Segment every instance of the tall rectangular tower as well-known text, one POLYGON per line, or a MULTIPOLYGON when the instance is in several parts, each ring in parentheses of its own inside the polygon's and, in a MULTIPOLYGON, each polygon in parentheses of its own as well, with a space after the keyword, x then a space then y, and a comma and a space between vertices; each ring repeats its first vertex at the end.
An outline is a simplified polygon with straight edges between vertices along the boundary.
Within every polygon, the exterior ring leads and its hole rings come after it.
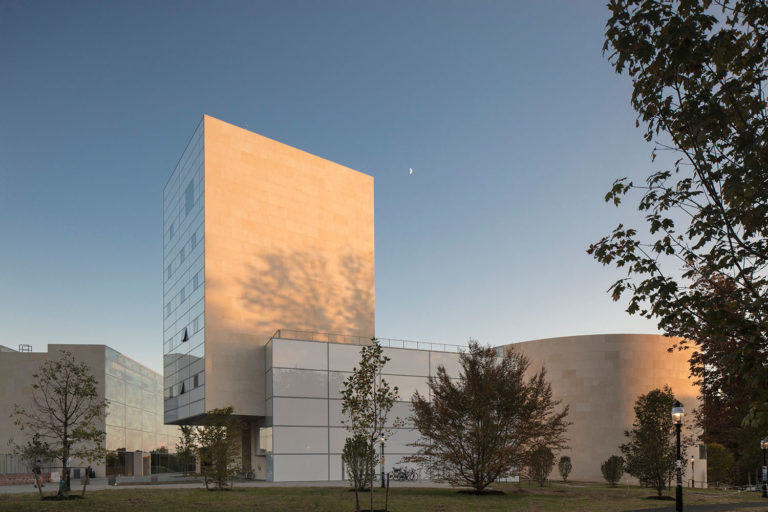
POLYGON ((340 333, 366 337, 374 336, 374 237, 373 178, 369 176, 205 115, 170 178, 163 194, 164 241, 163 247, 164 295, 165 416, 167 423, 195 422, 208 410, 232 405, 239 416, 265 417, 265 345, 277 329, 340 333))

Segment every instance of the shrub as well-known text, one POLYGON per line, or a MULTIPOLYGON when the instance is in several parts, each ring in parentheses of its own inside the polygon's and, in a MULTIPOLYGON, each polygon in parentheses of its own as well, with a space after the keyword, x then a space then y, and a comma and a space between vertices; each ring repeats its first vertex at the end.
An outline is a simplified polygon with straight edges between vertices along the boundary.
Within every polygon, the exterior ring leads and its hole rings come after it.
POLYGON ((610 486, 615 487, 620 480, 624 473, 624 459, 620 456, 615 455, 610 457, 604 462, 601 465, 601 471, 605 480, 609 483, 610 486))
POLYGON ((531 452, 528 463, 529 473, 530 477, 537 482, 540 486, 544 486, 554 466, 555 461, 555 457, 551 449, 544 445, 540 445, 531 452))
POLYGON ((707 446, 707 481, 714 483, 731 483, 735 464, 735 460, 733 455, 724 445, 717 443, 709 443, 707 446))
POLYGON ((562 456, 559 461, 558 465, 558 469, 563 481, 566 482, 568 476, 572 470, 572 464, 570 456, 562 456))

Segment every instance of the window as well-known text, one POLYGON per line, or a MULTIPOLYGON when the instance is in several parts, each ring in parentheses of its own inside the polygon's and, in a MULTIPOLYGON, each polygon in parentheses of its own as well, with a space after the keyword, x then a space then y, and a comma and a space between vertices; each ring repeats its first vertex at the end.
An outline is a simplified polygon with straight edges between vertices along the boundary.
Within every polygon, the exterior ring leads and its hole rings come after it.
POLYGON ((194 207, 194 183, 192 180, 188 185, 185 191, 185 215, 188 215, 194 207))
POLYGON ((184 287, 181 289, 180 296, 180 303, 184 303, 186 299, 186 287, 184 287))
POLYGON ((172 275, 172 263, 169 263, 167 267, 167 279, 170 279, 172 275))
POLYGON ((168 302, 166 305, 166 318, 170 316, 171 314, 172 309, 171 308, 171 302, 168 302))
POLYGON ((171 239, 174 237, 175 231, 175 223, 171 223, 170 229, 170 233, 169 235, 171 239))
POLYGON ((183 246, 180 250, 180 263, 183 263, 185 260, 186 255, 185 253, 185 249, 183 246))
POLYGON ((197 388, 198 386, 198 376, 196 373, 193 378, 193 388, 197 388))
POLYGON ((181 342, 185 342, 189 340, 189 337, 187 328, 185 328, 182 335, 181 342))
POLYGON ((193 333, 195 333, 199 331, 199 318, 201 317, 196 317, 193 321, 193 333))
POLYGON ((193 277, 193 290, 197 290, 197 289, 199 286, 199 274, 195 274, 193 277))
POLYGON ((706 445, 704 444, 700 444, 699 447, 699 459, 704 460, 706 460, 706 445))
POLYGON ((197 235, 195 231, 191 236, 191 248, 193 251, 196 247, 197 243, 197 235))

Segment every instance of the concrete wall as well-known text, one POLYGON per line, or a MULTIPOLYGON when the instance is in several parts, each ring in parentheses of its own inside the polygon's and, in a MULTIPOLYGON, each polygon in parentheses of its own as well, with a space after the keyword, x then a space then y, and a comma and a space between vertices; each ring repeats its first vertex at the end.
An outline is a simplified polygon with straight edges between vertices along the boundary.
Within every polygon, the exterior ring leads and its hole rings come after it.
MULTIPOLYGON (((531 360, 531 370, 536 371, 545 365, 554 397, 570 405, 570 419, 573 423, 568 432, 570 448, 561 454, 571 456, 574 471, 569 478, 576 480, 603 481, 599 465, 612 455, 620 455, 619 446, 626 441, 624 431, 630 429, 634 419, 634 404, 639 395, 668 384, 675 395, 684 405, 686 416, 684 432, 690 431, 693 423, 692 412, 698 405, 698 390, 689 375, 688 352, 667 352, 673 340, 660 335, 630 334, 608 334, 602 335, 576 336, 529 341, 507 345, 526 355, 531 360)), ((694 456, 697 483, 706 481, 706 461, 699 458, 698 445, 683 458, 688 461, 694 456)), ((555 468, 551 477, 560 478, 555 468)), ((685 476, 690 479, 690 466, 685 476)))
POLYGON ((232 405, 239 415, 260 416, 265 415, 264 346, 275 331, 279 328, 353 334, 368 338, 374 336, 374 235, 373 178, 358 172, 205 115, 204 119, 205 183, 205 402, 207 410, 232 405))

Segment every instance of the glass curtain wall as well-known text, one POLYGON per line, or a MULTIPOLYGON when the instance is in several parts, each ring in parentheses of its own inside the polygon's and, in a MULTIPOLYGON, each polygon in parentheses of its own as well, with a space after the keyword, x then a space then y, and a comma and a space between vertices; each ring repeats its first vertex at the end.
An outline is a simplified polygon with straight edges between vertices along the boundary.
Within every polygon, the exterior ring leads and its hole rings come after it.
POLYGON ((165 425, 163 419, 163 381, 162 376, 106 346, 105 357, 105 397, 109 402, 106 418, 106 448, 111 454, 107 461, 108 474, 126 474, 118 462, 120 457, 118 452, 151 452, 166 449, 173 452, 179 436, 178 427, 165 425))
POLYGON ((165 422, 175 422, 205 412, 204 399, 204 203, 204 153, 203 122, 201 121, 182 155, 163 192, 163 249, 164 405, 165 422))

